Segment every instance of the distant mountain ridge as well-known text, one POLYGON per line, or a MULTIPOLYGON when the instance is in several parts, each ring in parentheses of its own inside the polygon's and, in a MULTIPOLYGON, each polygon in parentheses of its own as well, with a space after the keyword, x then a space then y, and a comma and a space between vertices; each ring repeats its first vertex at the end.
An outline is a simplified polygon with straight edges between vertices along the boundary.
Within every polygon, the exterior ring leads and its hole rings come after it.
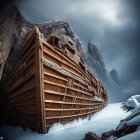
MULTIPOLYGON (((0 62, 0 79, 4 80, 6 78, 7 74, 14 63, 19 52, 20 52, 22 43, 25 38, 26 33, 28 33, 32 28, 34 24, 33 24, 25 19, 20 13, 16 6, 13 5, 9 3, 5 3, 0 10, 0 62)), ((123 91, 111 77, 109 73, 106 68, 103 58, 95 44, 91 41, 88 42, 88 46, 86 51, 84 48, 85 48, 78 36, 74 33, 69 23, 62 21, 54 21, 45 23, 41 24, 38 24, 39 27, 41 31, 44 35, 46 37, 53 33, 57 33, 58 34, 63 38, 70 40, 76 47, 77 49, 80 53, 85 63, 91 70, 98 79, 99 79, 106 89, 109 95, 112 102, 120 101, 120 97, 122 97, 123 91)))

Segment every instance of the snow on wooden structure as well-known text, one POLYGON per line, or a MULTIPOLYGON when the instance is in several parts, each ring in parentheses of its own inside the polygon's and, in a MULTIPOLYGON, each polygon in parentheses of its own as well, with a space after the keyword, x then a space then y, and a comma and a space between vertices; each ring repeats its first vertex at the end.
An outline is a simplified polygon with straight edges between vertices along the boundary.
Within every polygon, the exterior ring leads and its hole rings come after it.
POLYGON ((16 63, 12 69, 5 84, 7 97, 8 101, 12 108, 16 111, 18 115, 13 116, 11 122, 22 125, 27 126, 41 133, 47 133, 49 128, 55 123, 59 122, 62 123, 66 123, 71 121, 75 119, 86 117, 102 109, 106 105, 107 101, 107 95, 105 90, 98 80, 95 78, 89 70, 87 70, 79 54, 71 42, 59 43, 59 36, 52 34, 46 40, 40 32, 37 26, 35 26, 32 31, 25 39, 25 43, 23 45, 23 49, 16 63))

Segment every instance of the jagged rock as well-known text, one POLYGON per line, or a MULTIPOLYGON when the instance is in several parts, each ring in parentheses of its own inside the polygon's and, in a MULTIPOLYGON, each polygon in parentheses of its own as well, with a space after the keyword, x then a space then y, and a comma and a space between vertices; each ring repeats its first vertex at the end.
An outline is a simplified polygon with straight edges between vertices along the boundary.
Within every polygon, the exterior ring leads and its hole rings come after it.
POLYGON ((30 30, 32 26, 30 22, 29 22, 23 17, 22 16, 17 8, 17 7, 6 1, 6 2, 1 3, 0 6, 1 7, 0 10, 0 58, 1 56, 0 63, 0 80, 3 72, 3 77, 6 77, 7 73, 11 67, 14 62, 16 57, 20 50, 22 42, 24 38, 26 33, 30 30))
POLYGON ((77 35, 74 33, 69 23, 64 21, 54 21, 45 23, 41 24, 38 24, 39 27, 41 31, 44 35, 47 38, 50 34, 54 34, 54 33, 59 35, 60 36, 60 40, 63 41, 64 38, 68 40, 74 44, 75 44, 76 48, 81 55, 83 59, 86 59, 86 54, 84 48, 84 46, 77 35))
POLYGON ((95 133, 89 132, 85 134, 85 138, 82 140, 102 140, 102 139, 98 137, 95 133))
POLYGON ((109 73, 106 68, 102 55, 101 56, 100 52, 97 47, 94 42, 90 40, 88 44, 87 57, 87 64, 92 70, 92 71, 98 78, 102 83, 106 89, 108 94, 109 94, 110 100, 112 102, 121 101, 123 100, 122 96, 123 98, 123 92, 121 88, 111 77, 109 73))
POLYGON ((104 140, 108 139, 110 137, 115 135, 115 131, 113 130, 110 131, 102 133, 102 137, 100 137, 104 140))
POLYGON ((110 74, 113 80, 119 85, 119 81, 118 74, 116 70, 117 69, 112 69, 110 72, 110 74))
POLYGON ((96 77, 97 75, 99 79, 102 79, 102 81, 106 81, 107 77, 105 76, 107 76, 107 72, 106 67, 104 63, 103 59, 98 49, 94 43, 90 40, 88 43, 88 52, 87 50, 88 58, 88 64, 92 69, 96 75, 96 77))

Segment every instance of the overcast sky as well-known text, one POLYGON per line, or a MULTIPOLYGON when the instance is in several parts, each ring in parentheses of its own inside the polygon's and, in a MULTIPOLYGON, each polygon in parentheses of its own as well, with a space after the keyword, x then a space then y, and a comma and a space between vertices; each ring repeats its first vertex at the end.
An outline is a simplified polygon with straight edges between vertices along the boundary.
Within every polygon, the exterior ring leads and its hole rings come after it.
POLYGON ((75 33, 79 36, 83 43, 87 46, 88 40, 93 40, 99 49, 103 57, 107 67, 109 71, 115 68, 117 71, 123 87, 131 87, 140 89, 140 61, 139 63, 140 57, 140 23, 139 0, 20 0, 16 2, 21 12, 26 18, 35 23, 45 22, 55 20, 63 20, 68 21, 71 25, 75 33))

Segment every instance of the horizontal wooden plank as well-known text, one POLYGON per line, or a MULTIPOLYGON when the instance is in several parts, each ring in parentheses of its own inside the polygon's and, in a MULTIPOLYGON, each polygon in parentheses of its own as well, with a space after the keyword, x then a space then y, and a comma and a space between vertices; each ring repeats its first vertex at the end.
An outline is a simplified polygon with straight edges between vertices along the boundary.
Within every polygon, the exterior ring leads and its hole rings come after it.
MULTIPOLYGON (((83 80, 85 80, 84 76, 83 75, 83 74, 73 72, 73 71, 69 69, 71 68, 67 68, 62 65, 61 64, 61 68, 62 68, 67 71, 78 77, 83 80)), ((47 58, 43 57, 41 58, 44 60, 47 58)), ((61 60, 60 63, 62 63, 61 60)), ((53 63, 57 64, 54 62, 53 62, 53 63)), ((50 59, 50 61, 51 61, 51 60, 50 59)))
MULTIPOLYGON (((89 106, 93 106, 95 104, 87 103, 79 103, 65 102, 61 101, 49 100, 45 100, 46 103, 50 103, 59 104, 63 104, 76 105, 89 106)), ((98 103, 96 104, 101 104, 99 103, 98 103)))
POLYGON ((54 75, 50 73, 44 71, 44 73, 43 71, 44 75, 46 75, 59 79, 67 82, 68 80, 64 78, 54 75))
MULTIPOLYGON (((74 60, 66 55, 65 55, 61 52, 58 51, 54 49, 54 47, 47 43, 43 40, 40 40, 48 47, 49 47, 50 50, 54 52, 54 53, 58 55, 63 59, 72 65, 72 67, 79 69, 76 71, 79 71, 80 74, 82 71, 82 75, 84 75, 88 78, 92 78, 90 76, 85 74, 79 65, 76 64, 74 60), (81 71, 81 72, 80 73, 80 71, 81 71)), ((48 54, 48 53, 44 48, 43 50, 44 52, 48 54)), ((60 61, 62 61, 61 58, 60 61)), ((57 57, 56 56, 56 58, 57 58, 57 57)))
POLYGON ((58 116, 50 117, 46 117, 46 120, 53 119, 67 118, 69 118, 79 116, 79 117, 83 115, 87 115, 91 113, 97 112, 97 111, 101 109, 96 109, 98 110, 91 111, 87 113, 82 113, 73 115, 65 116, 58 116))
POLYGON ((51 61, 46 60, 48 59, 42 59, 42 60, 44 67, 51 69, 57 73, 58 73, 67 77, 69 77, 80 82, 80 83, 85 85, 90 84, 90 80, 86 79, 83 80, 77 76, 76 76, 69 72, 65 70, 61 67, 57 65, 56 64, 51 62, 51 61))
POLYGON ((95 102, 97 101, 93 99, 89 99, 77 96, 73 96, 69 94, 62 93, 50 90, 44 90, 44 93, 48 93, 52 94, 57 95, 68 97, 80 99, 85 100, 90 102, 91 101, 95 101, 95 102))
POLYGON ((83 89, 87 91, 88 91, 90 90, 86 87, 81 85, 82 84, 78 84, 74 82, 73 81, 73 85, 74 85, 83 89))
POLYGON ((44 80, 44 83, 54 85, 60 87, 66 88, 67 86, 53 82, 46 80, 44 80))
POLYGON ((80 110, 78 111, 83 110, 88 110, 97 109, 101 107, 96 106, 92 108, 87 107, 85 108, 71 108, 67 109, 63 108, 57 108, 59 109, 55 108, 45 108, 46 111, 76 111, 80 110))
MULTIPOLYGON (((73 65, 70 64, 70 62, 68 62, 67 63, 63 61, 63 58, 62 59, 59 59, 58 57, 55 56, 55 55, 53 55, 45 50, 42 51, 47 54, 47 55, 60 62, 61 63, 64 64, 62 65, 63 68, 66 68, 66 67, 64 67, 66 65, 67 67, 69 67, 70 69, 72 69, 72 70, 70 70, 74 74, 84 79, 83 77, 80 76, 83 76, 84 75, 86 78, 90 78, 86 74, 85 72, 83 72, 83 70, 81 69, 79 70, 79 69, 76 69, 76 67, 73 65), (63 66, 63 65, 65 65, 63 66), (72 70, 74 70, 72 71, 72 70), (74 72, 74 71, 76 71, 74 72), (76 72, 76 73, 75 72, 76 72)), ((76 65, 77 65, 77 64, 76 65)))
POLYGON ((83 94, 87 95, 91 97, 93 97, 93 95, 91 94, 78 89, 70 87, 63 85, 53 82, 52 82, 45 80, 44 79, 44 83, 54 85, 56 86, 65 88, 73 90, 83 94))

